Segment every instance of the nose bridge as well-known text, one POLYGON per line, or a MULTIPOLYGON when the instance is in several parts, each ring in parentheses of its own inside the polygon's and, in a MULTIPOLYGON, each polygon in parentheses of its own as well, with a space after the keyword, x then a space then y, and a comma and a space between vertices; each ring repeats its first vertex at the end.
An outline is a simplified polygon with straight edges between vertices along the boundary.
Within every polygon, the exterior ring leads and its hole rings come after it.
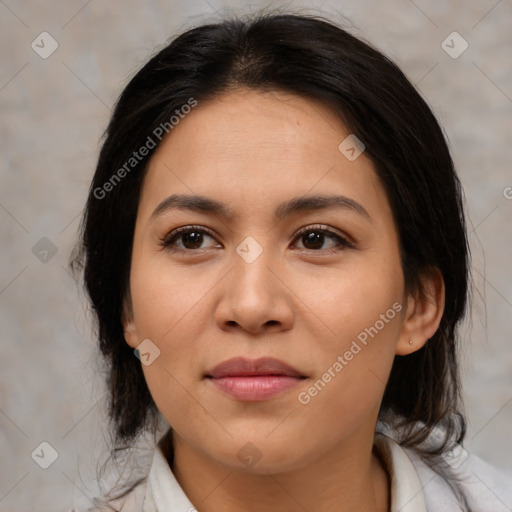
POLYGON ((234 279, 242 288, 242 292, 254 293, 263 293, 274 284, 270 282, 271 278, 271 273, 268 267, 275 263, 275 256, 272 250, 264 240, 259 236, 260 242, 253 236, 247 236, 236 248, 236 255, 234 255, 234 279))

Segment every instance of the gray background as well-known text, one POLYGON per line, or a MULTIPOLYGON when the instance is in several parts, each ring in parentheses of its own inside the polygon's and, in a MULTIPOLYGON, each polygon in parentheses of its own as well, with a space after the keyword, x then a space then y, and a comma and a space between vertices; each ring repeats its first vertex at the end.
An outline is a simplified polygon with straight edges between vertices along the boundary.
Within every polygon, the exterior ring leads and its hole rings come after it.
POLYGON ((512 1, 449 2, 348 0, 340 2, 242 3, 209 0, 139 1, 28 1, 0 0, 0 174, 0 223, 1 235, 0 300, 0 511, 67 510, 73 503, 86 505, 94 491, 94 467, 103 458, 106 434, 104 391, 96 360, 93 331, 82 296, 66 267, 98 152, 100 139, 114 101, 129 77, 167 38, 188 27, 218 18, 219 14, 237 8, 247 13, 265 5, 308 9, 304 12, 323 12, 338 22, 344 14, 358 33, 395 59, 431 105, 445 129, 466 194, 475 283, 473 317, 464 330, 463 369, 466 401, 470 424, 466 449, 512 472, 512 366, 511 347, 512 285, 511 263, 512 175, 510 168, 512 139, 512 1), (43 30, 49 32, 60 46, 48 59, 42 59, 30 46, 43 30), (35 463, 30 454, 44 440, 57 450, 58 459, 46 470, 35 463), (456 30, 470 45, 460 57, 453 59, 442 49, 441 42, 456 30))

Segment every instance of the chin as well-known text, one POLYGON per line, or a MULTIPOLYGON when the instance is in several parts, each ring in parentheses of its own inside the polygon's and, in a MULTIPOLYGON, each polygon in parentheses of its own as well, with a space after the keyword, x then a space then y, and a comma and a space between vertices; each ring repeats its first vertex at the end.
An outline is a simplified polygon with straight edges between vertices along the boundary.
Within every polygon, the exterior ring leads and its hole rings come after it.
POLYGON ((233 471, 257 475, 263 475, 283 473, 304 467, 315 458, 314 450, 304 452, 303 438, 299 437, 296 441, 290 441, 291 437, 276 439, 271 441, 268 436, 245 436, 241 439, 230 440, 226 449, 219 452, 217 446, 210 453, 213 458, 233 471), (299 446, 302 450, 298 451, 299 446))

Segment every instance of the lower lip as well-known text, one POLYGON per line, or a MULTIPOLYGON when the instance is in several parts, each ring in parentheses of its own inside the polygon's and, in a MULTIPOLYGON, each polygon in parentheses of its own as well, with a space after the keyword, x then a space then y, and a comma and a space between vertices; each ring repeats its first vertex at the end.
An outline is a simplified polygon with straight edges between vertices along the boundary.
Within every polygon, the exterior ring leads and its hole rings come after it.
POLYGON ((261 401, 266 400, 295 386, 303 380, 299 377, 268 375, 262 375, 260 376, 245 376, 233 377, 211 378, 212 383, 221 391, 241 401, 261 401))

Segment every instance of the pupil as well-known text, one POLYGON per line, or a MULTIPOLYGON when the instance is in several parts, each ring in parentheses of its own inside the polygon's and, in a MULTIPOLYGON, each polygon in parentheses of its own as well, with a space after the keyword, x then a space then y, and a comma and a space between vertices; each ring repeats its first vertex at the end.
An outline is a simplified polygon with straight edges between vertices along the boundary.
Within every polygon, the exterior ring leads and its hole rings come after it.
POLYGON ((183 235, 183 239, 182 239, 185 247, 190 248, 197 248, 201 245, 202 241, 202 233, 192 231, 183 235), (191 245, 194 247, 189 247, 191 245))
POLYGON ((305 247, 315 249, 320 248, 323 244, 323 234, 319 233, 311 232, 310 233, 303 235, 303 242, 305 247), (311 244, 312 246, 308 247, 307 244, 311 244))

